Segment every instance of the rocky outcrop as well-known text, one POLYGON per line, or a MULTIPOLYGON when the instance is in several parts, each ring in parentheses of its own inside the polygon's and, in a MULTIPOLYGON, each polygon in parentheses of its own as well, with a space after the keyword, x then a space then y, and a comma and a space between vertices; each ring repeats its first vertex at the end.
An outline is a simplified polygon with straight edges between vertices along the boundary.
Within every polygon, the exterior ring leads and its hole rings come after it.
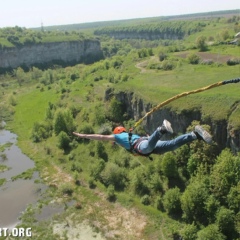
POLYGON ((100 46, 100 42, 96 40, 85 40, 81 41, 58 42, 48 43, 44 43, 24 46, 12 48, 5 48, 0 51, 0 68, 16 68, 20 66, 30 66, 49 63, 54 62, 70 63, 91 62, 98 60, 102 57, 102 51, 100 46))
MULTIPOLYGON (((227 147, 231 148, 235 153, 240 151, 240 132, 232 129, 234 128, 228 124, 227 120, 216 121, 212 121, 208 119, 207 122, 202 121, 202 114, 200 109, 188 110, 184 110, 180 113, 176 113, 169 108, 165 107, 158 110, 152 114, 144 121, 142 125, 147 133, 151 134, 162 122, 164 119, 168 119, 172 124, 172 126, 176 134, 185 133, 187 128, 191 125, 192 121, 196 120, 201 122, 201 124, 206 124, 210 125, 212 134, 213 134, 213 139, 217 144, 220 150, 221 150, 227 147)), ((138 97, 132 92, 122 92, 114 93, 114 89, 108 89, 105 96, 105 100, 109 100, 113 95, 122 103, 128 116, 133 119, 137 121, 142 117, 154 107, 151 103, 147 103, 142 99, 138 97)))

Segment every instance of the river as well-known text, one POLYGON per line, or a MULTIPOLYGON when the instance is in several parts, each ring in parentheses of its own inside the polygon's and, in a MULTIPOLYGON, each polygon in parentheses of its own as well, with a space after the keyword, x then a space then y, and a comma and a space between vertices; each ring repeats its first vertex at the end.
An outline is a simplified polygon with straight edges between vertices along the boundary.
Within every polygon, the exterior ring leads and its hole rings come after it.
MULTIPOLYGON (((46 186, 40 183, 36 183, 35 179, 39 179, 38 173, 34 172, 32 179, 28 180, 18 179, 13 182, 11 178, 22 173, 27 170, 35 167, 34 161, 22 153, 21 149, 16 145, 17 141, 17 135, 3 129, 4 130, 0 130, 0 147, 7 143, 11 143, 11 146, 6 147, 2 153, 0 150, 0 165, 8 166, 8 170, 0 173, 0 179, 6 179, 6 181, 0 188, 0 228, 13 228, 21 222, 19 218, 26 209, 29 204, 35 205, 40 198, 41 200, 41 194, 45 192, 46 186)), ((67 234, 70 239, 82 240, 89 239, 100 240, 104 240, 100 233, 96 233, 86 222, 84 222, 74 226, 69 227, 67 234)), ((51 219, 55 214, 64 212, 64 205, 55 204, 51 204, 43 207, 40 213, 36 214, 36 220, 41 221, 51 219)), ((65 223, 57 223, 53 225, 53 232, 63 237, 66 230, 65 223)), ((71 201, 66 205, 70 206, 75 203, 71 201)))
POLYGON ((0 226, 10 228, 16 226, 20 221, 18 220, 22 213, 26 208, 28 204, 35 204, 39 198, 41 194, 41 185, 33 182, 38 178, 38 174, 36 171, 33 175, 33 178, 29 180, 18 179, 14 181, 11 180, 11 178, 22 173, 23 172, 35 166, 34 162, 24 154, 22 152, 16 144, 17 140, 17 135, 14 134, 7 130, 0 130, 0 146, 7 143, 12 143, 11 147, 7 147, 4 151, 0 153, 0 164, 8 167, 8 171, 0 172, 0 179, 6 179, 6 181, 0 188, 0 226))

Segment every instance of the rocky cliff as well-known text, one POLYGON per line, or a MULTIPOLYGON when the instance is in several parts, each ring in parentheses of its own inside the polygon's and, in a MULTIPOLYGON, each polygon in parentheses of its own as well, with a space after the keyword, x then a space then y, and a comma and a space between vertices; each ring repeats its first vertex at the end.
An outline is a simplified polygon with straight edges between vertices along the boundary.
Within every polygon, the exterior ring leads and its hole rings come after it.
MULTIPOLYGON (((169 120, 172 124, 173 129, 176 134, 185 133, 188 126, 195 120, 199 121, 203 124, 207 124, 210 125, 213 139, 217 144, 220 150, 221 150, 227 147, 231 148, 235 153, 240 151, 240 131, 233 130, 233 126, 230 125, 227 120, 215 121, 208 120, 208 122, 202 122, 202 114, 200 109, 190 110, 184 110, 179 114, 173 111, 169 108, 165 107, 165 108, 160 109, 149 116, 142 124, 146 132, 151 134, 162 122, 165 119, 169 120)), ((138 120, 154 107, 151 103, 147 103, 142 99, 138 97, 132 92, 119 92, 115 94, 113 89, 108 89, 105 96, 105 100, 109 100, 113 95, 122 103, 128 116, 133 119, 137 121, 138 120)))
POLYGON ((60 42, 38 44, 19 47, 11 48, 6 48, 0 51, 0 68, 16 68, 20 66, 27 66, 27 67, 35 65, 51 63, 52 62, 73 63, 88 62, 92 62, 98 60, 102 57, 102 53, 99 41, 95 40, 84 40, 82 41, 60 42))

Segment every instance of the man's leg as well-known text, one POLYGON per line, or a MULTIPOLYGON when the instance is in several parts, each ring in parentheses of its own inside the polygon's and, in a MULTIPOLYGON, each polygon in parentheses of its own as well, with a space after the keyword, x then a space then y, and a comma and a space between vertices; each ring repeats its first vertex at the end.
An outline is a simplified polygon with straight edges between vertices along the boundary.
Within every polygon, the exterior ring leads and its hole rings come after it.
POLYGON ((205 130, 199 125, 197 125, 194 130, 195 131, 185 134, 184 134, 172 140, 164 141, 158 140, 162 135, 161 136, 161 131, 157 131, 157 130, 152 134, 148 140, 144 140, 139 144, 138 149, 142 154, 146 154, 152 152, 157 154, 161 154, 170 151, 172 151, 178 148, 187 143, 189 143, 197 139, 202 140, 209 144, 211 144, 212 140, 212 136, 205 130))
POLYGON ((192 132, 190 133, 184 134, 179 136, 174 139, 166 141, 163 141, 159 140, 156 145, 154 151, 153 149, 153 153, 157 154, 161 154, 170 151, 172 151, 180 147, 185 144, 189 143, 197 139, 197 137, 194 132, 192 132))
POLYGON ((163 134, 172 133, 173 133, 170 122, 169 122, 166 120, 164 120, 162 126, 157 128, 154 132, 147 140, 143 140, 138 146, 137 148, 139 152, 140 152, 143 154, 147 154, 153 151, 156 146, 156 145, 159 140, 163 135, 163 134))

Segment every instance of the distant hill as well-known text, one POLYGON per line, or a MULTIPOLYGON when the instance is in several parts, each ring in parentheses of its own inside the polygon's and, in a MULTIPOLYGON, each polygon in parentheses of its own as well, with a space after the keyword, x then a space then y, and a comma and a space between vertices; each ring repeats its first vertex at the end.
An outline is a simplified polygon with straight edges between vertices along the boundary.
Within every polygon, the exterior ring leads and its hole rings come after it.
MULTIPOLYGON (((122 20, 106 21, 94 22, 84 23, 80 23, 64 25, 44 26, 44 29, 48 31, 58 30, 60 31, 87 30, 94 29, 111 26, 123 26, 132 25, 137 24, 135 25, 146 23, 152 23, 162 21, 172 20, 176 20, 180 19, 182 20, 197 19, 206 19, 221 17, 230 17, 235 15, 239 15, 240 11, 240 9, 237 9, 233 10, 228 10, 209 12, 198 13, 188 14, 170 16, 148 17, 150 18, 141 18, 122 20)), ((42 28, 40 27, 38 28, 33 28, 31 29, 37 30, 41 30, 42 28)))

